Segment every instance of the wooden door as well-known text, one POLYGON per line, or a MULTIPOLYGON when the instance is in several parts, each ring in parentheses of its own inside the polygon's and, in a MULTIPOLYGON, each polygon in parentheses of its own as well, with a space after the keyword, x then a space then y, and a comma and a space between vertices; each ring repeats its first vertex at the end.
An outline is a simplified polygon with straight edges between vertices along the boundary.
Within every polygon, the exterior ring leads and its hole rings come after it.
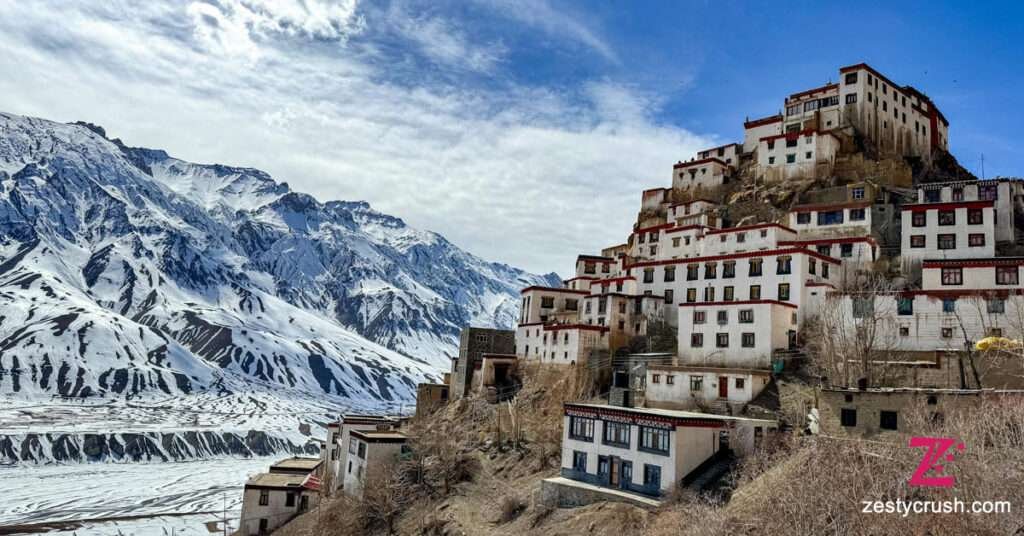
POLYGON ((728 377, 719 377, 718 384, 718 394, 719 398, 723 398, 724 399, 728 397, 728 377))
POLYGON ((610 485, 613 487, 618 487, 620 483, 620 458, 616 457, 611 457, 611 461, 610 474, 611 478, 610 485))

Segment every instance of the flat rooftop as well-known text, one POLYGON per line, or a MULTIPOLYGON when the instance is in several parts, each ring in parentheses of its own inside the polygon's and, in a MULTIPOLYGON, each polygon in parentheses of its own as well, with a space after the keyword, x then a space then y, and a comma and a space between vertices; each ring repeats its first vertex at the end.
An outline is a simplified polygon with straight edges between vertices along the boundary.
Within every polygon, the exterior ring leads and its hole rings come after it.
POLYGON ((376 442, 383 443, 397 443, 404 442, 409 438, 404 433, 392 430, 386 431, 367 431, 353 430, 351 433, 352 436, 362 439, 367 442, 372 443, 376 442))
POLYGON ((690 411, 649 408, 636 408, 615 406, 606 404, 566 403, 565 408, 571 407, 604 411, 622 412, 663 417, 675 419, 708 420, 731 422, 745 422, 765 424, 778 424, 774 420, 756 419, 703 413, 690 411))
POLYGON ((321 464, 321 460, 318 458, 312 458, 294 457, 279 461, 271 465, 271 470, 276 469, 305 470, 311 471, 317 468, 321 464))
POLYGON ((769 376, 773 373, 769 370, 748 368, 719 367, 692 365, 669 365, 653 364, 647 366, 648 370, 683 372, 700 372, 723 373, 734 373, 769 376))
POLYGON ((245 485, 247 487, 263 487, 282 488, 301 487, 307 475, 280 473, 260 473, 249 478, 245 485))

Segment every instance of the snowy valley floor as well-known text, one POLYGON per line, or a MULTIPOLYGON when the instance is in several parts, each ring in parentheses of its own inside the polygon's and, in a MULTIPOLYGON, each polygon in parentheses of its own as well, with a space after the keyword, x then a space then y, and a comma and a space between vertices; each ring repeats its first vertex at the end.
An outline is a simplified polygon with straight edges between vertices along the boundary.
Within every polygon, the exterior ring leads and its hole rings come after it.
POLYGON ((293 455, 283 450, 267 456, 213 455, 196 450, 185 453, 196 458, 185 461, 162 461, 156 456, 149 461, 133 462, 123 460, 92 462, 62 459, 56 440, 42 436, 67 434, 77 439, 93 433, 123 441, 128 434, 176 434, 179 438, 192 431, 216 434, 232 433, 244 438, 249 431, 265 432, 267 436, 298 446, 325 435, 323 425, 344 411, 400 410, 367 403, 366 407, 292 393, 276 394, 253 392, 223 396, 207 395, 134 401, 66 401, 0 399, 0 444, 16 449, 16 457, 0 451, 0 535, 48 531, 47 534, 108 535, 201 535, 222 533, 221 518, 226 507, 230 527, 237 527, 243 485, 251 474, 266 471, 270 463, 293 455), (30 456, 23 456, 26 436, 40 437, 30 456), (300 424, 310 424, 309 435, 300 431, 300 424))
POLYGON ((140 463, 122 464, 104 463, 65 465, 0 467, 0 534, 15 534, 21 529, 45 529, 48 523, 57 530, 48 534, 108 535, 117 534, 144 536, 170 534, 181 535, 202 535, 222 532, 220 521, 226 508, 229 524, 235 528, 241 506, 242 488, 249 474, 265 471, 275 457, 248 459, 230 459, 169 463, 140 463))

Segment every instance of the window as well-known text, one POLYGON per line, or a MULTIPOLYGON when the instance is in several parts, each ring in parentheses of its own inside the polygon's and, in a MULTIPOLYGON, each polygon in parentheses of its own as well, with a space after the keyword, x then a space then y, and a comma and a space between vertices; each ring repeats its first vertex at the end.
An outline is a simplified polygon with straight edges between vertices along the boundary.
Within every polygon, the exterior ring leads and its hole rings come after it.
POLYGON ((754 310, 750 309, 739 310, 739 323, 753 323, 754 319, 754 310))
POLYGON ((704 290, 704 302, 711 302, 715 301, 715 287, 706 287, 704 290))
POLYGON ((566 310, 570 311, 574 311, 578 310, 578 300, 574 299, 566 299, 565 306, 566 306, 566 310))
POLYGON ((905 325, 901 325, 900 327, 899 325, 899 335, 902 337, 909 337, 910 333, 910 329, 909 326, 905 325))
POLYGON ((865 220, 865 209, 860 208, 858 209, 851 209, 849 217, 850 221, 861 221, 865 220))
POLYGON ((261 534, 265 534, 270 531, 269 530, 268 524, 268 519, 264 518, 260 518, 259 521, 259 533, 261 534))
POLYGON ((356 454, 358 447, 358 442, 355 438, 350 438, 349 451, 350 454, 356 454))
POLYGON ((696 297, 697 297, 695 288, 689 288, 688 290, 687 288, 686 301, 688 303, 692 303, 696 302, 696 297))
POLYGON ((831 245, 826 244, 822 245, 818 245, 814 248, 818 253, 823 255, 830 256, 831 254, 831 245))
POLYGON ((604 435, 603 439, 605 444, 629 448, 630 442, 630 424, 604 421, 604 435))
POLYGON ((757 258, 755 259, 749 259, 749 276, 762 276, 763 259, 757 258))
POLYGON ((654 279, 654 268, 646 268, 644 270, 643 283, 653 283, 654 279))
POLYGON ((897 314, 906 316, 907 315, 913 315, 913 298, 907 297, 899 297, 897 304, 897 314))
POLYGON ((666 289, 664 292, 664 298, 666 303, 669 304, 673 304, 674 302, 674 290, 672 289, 666 289))
POLYGON ((777 274, 782 275, 791 274, 792 266, 792 258, 789 256, 781 256, 777 258, 777 274))
POLYGON ((745 348, 753 348, 755 345, 755 333, 742 333, 741 338, 741 346, 745 348))
POLYGON ((982 209, 968 209, 968 224, 975 225, 979 224, 983 224, 983 213, 982 209))
POLYGON ((959 267, 943 267, 941 270, 941 283, 944 285, 961 285, 963 282, 963 270, 959 267))
POLYGON ((717 311, 717 322, 720 326, 728 323, 728 310, 717 311))
POLYGON ((870 296, 855 296, 852 300, 852 313, 854 318, 866 318, 872 316, 874 312, 874 297, 869 295, 870 296))
POLYGON ((587 457, 587 453, 578 451, 573 451, 573 469, 576 471, 586 473, 587 457))
POLYGON ((678 237, 674 237, 672 240, 672 246, 675 247, 679 247, 680 245, 680 240, 682 240, 678 237))
POLYGON ((261 490, 259 498, 259 506, 267 506, 269 503, 269 490, 261 490))
POLYGON ((699 333, 692 333, 691 336, 691 347, 695 348, 699 348, 703 347, 703 334, 699 333))
POLYGON ((925 201, 930 203, 939 202, 941 201, 941 190, 937 189, 931 189, 924 192, 925 201))
POLYGON ((690 375, 690 389, 691 393, 699 392, 703 390, 703 376, 695 375, 690 375))
POLYGON ((1019 282, 1019 270, 1017 266, 996 266, 996 283, 1000 285, 1017 285, 1019 282))
POLYGON ((592 441, 595 421, 594 419, 579 417, 570 417, 570 438, 583 441, 592 441))
POLYGON ((926 235, 910 235, 910 248, 926 248, 926 235))
POLYGON ((1005 300, 1001 298, 992 298, 987 300, 987 312, 997 314, 1005 314, 1005 300))
POLYGON ((693 320, 694 324, 702 324, 706 323, 706 311, 695 311, 693 316, 693 320))
POLYGON ((705 263, 704 279, 715 279, 717 276, 717 264, 713 262, 705 263))
POLYGON ((824 262, 822 264, 822 274, 821 274, 823 278, 829 278, 829 273, 830 265, 824 262))
POLYGON ((649 427, 645 426, 640 426, 639 431, 640 437, 639 450, 663 454, 669 454, 670 443, 669 430, 649 427))
POLYGON ((721 348, 728 348, 729 344, 729 333, 717 333, 716 336, 716 347, 721 348))
POLYGON ((853 256, 853 244, 840 244, 840 253, 842 258, 848 258, 853 256))
POLYGON ((656 465, 644 464, 644 472, 643 476, 644 486, 651 489, 660 489, 661 471, 661 467, 656 465))
POLYGON ((844 84, 849 85, 856 84, 858 79, 858 72, 850 72, 852 73, 847 73, 844 79, 844 84))
POLYGON ((542 297, 541 300, 541 307, 544 308, 554 308, 554 297, 542 297))
POLYGON ((675 266, 665 266, 664 269, 664 277, 663 275, 664 282, 675 282, 675 266))
POLYGON ((978 199, 986 201, 991 200, 995 200, 998 198, 998 194, 997 185, 991 184, 987 185, 980 185, 978 188, 978 199))
POLYGON ((912 227, 926 227, 926 212, 922 211, 917 211, 912 213, 912 227))
POLYGON ((955 312, 956 308, 956 298, 947 298, 942 300, 943 306, 943 313, 951 313, 955 312))
POLYGON ((946 339, 951 339, 953 336, 953 328, 951 327, 945 327, 941 328, 940 333, 941 338, 946 339))
POLYGON ((735 378, 734 383, 735 381, 735 388, 741 390, 745 388, 745 379, 743 378, 735 378))
POLYGON ((656 384, 660 383, 660 374, 652 374, 651 384, 656 384))
POLYGON ((842 408, 840 418, 841 426, 846 427, 855 427, 857 423, 857 413, 856 409, 842 408))
POLYGON ((773 156, 769 156, 768 159, 768 164, 770 165, 774 165, 775 163, 775 157, 773 156))
POLYGON ((749 298, 751 300, 759 300, 761 297, 761 289, 760 285, 750 285, 749 298))
POLYGON ((883 430, 898 430, 898 415, 896 411, 890 411, 882 410, 879 414, 880 421, 879 422, 879 428, 883 430))
POLYGON ((789 163, 794 163, 796 160, 796 153, 786 154, 786 162, 789 163))
MULTIPOLYGON (((584 273, 587 274, 592 274, 596 273, 595 263, 588 262, 584 264, 584 273)), ((642 241, 642 235, 641 237, 641 243, 642 241)))
POLYGON ((723 288, 723 301, 734 301, 734 286, 727 286, 723 288))
POLYGON ((985 246, 985 235, 981 233, 973 233, 968 235, 968 243, 969 247, 981 247, 985 246))
POLYGON ((774 150, 774 140, 769 140, 767 143, 767 148, 770 150, 774 150))
POLYGON ((808 270, 809 274, 814 275, 816 274, 816 267, 817 263, 816 259, 810 257, 808 265, 808 270))
POLYGON ((953 210, 939 210, 938 213, 938 224, 941 226, 948 226, 956 224, 955 211, 953 210))
POLYGON ((797 220, 797 224, 809 224, 811 219, 811 212, 800 212, 796 214, 797 220))
POLYGON ((366 459, 366 454, 367 444, 363 442, 359 441, 357 455, 360 459, 366 459))
POLYGON ((734 260, 729 262, 723 262, 723 271, 722 278, 735 278, 735 268, 736 264, 734 260))
POLYGON ((862 187, 856 187, 851 189, 851 195, 852 199, 859 200, 864 199, 865 195, 865 189, 862 187))
POLYGON ((294 507, 295 505, 295 499, 296 497, 294 492, 287 492, 285 506, 288 507, 294 507))
POLYGON ((778 299, 781 301, 788 301, 790 298, 790 285, 787 283, 782 283, 778 285, 778 299))
POLYGON ((745 239, 746 233, 737 233, 736 238, 737 243, 745 243, 745 239))
POLYGON ((669 385, 674 385, 674 375, 666 375, 666 384, 669 385))
POLYGON ((699 277, 699 265, 695 264, 691 264, 687 266, 687 281, 697 280, 699 277))
POLYGON ((805 159, 809 160, 812 159, 812 155, 813 153, 809 151, 805 152, 805 159))
POLYGON ((956 249, 956 234, 939 234, 937 237, 939 250, 949 250, 956 249))
POLYGON ((842 224, 844 220, 844 210, 835 210, 833 211, 821 211, 817 213, 817 220, 818 225, 829 225, 842 224))

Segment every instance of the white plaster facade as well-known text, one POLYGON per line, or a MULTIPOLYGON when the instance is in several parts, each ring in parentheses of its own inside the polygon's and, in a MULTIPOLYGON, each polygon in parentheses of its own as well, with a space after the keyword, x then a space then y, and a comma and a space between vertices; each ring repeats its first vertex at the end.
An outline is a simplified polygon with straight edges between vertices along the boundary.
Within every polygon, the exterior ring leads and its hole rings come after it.
POLYGON ((777 427, 774 421, 738 418, 674 410, 583 404, 565 404, 562 449, 562 477, 650 496, 661 496, 673 489, 692 471, 720 450, 720 432, 727 430, 731 449, 741 454, 753 448, 756 440, 777 427))
POLYGON ((953 259, 993 257, 995 252, 993 200, 985 201, 965 201, 938 203, 909 204, 902 207, 901 259, 905 269, 912 270, 924 259, 953 259))
POLYGON ((688 162, 680 162, 674 165, 673 172, 673 189, 681 191, 695 191, 712 189, 727 183, 732 167, 723 160, 713 157, 704 159, 695 159, 688 162))
POLYGON ((761 393, 771 380, 770 372, 763 369, 752 369, 662 365, 649 365, 646 370, 645 387, 645 404, 649 407, 671 409, 690 409, 717 401, 723 401, 732 405, 740 405, 748 403, 761 393))
POLYGON ((798 328, 797 308, 795 304, 774 300, 747 300, 735 302, 701 302, 680 304, 678 326, 679 352, 679 362, 684 365, 713 367, 770 369, 774 350, 786 349, 795 344, 798 328))
POLYGON ((385 470, 388 466, 397 462, 401 454, 405 451, 407 438, 404 434, 394 431, 365 431, 353 430, 350 434, 348 456, 343 486, 345 493, 355 497, 361 497, 367 479, 371 472, 385 470))

